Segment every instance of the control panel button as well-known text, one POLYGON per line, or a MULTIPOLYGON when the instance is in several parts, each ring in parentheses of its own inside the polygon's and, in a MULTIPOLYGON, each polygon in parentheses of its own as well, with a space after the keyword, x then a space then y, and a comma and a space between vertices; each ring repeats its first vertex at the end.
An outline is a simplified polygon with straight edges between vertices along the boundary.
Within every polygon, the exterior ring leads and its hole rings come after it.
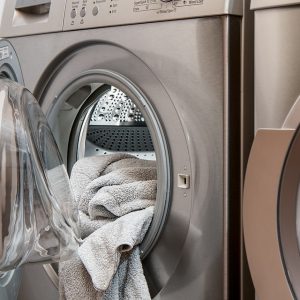
POLYGON ((99 11, 98 7, 96 6, 95 6, 92 11, 93 16, 94 16, 98 15, 99 11))
POLYGON ((87 8, 83 7, 80 12, 80 15, 82 18, 85 17, 86 13, 86 9, 87 8))
POLYGON ((75 18, 77 14, 76 9, 72 9, 70 15, 73 20, 75 18))

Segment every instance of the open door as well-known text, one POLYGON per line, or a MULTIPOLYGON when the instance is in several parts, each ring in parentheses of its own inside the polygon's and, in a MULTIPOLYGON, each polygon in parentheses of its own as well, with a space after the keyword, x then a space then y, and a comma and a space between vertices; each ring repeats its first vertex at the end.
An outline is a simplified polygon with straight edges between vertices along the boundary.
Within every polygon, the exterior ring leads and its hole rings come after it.
POLYGON ((38 103, 33 96, 27 89, 8 79, 0 78, 0 272, 8 271, 28 262, 50 262, 68 258, 77 247, 78 242, 76 224, 77 216, 73 204, 72 194, 67 173, 51 131, 38 103))
POLYGON ((258 298, 262 300, 279 300, 300 299, 300 253, 299 249, 300 221, 299 185, 300 181, 300 98, 297 99, 284 124, 282 129, 263 129, 258 131, 255 138, 249 159, 246 175, 244 192, 243 215, 243 220, 246 250, 252 277, 258 298))

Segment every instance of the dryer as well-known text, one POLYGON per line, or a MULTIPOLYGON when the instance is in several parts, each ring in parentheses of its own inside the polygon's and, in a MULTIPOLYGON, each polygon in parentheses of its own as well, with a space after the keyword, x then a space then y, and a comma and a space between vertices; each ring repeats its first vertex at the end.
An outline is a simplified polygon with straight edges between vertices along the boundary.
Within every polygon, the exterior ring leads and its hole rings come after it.
MULTIPOLYGON (((29 1, 7 0, 0 3, 0 35, 5 38, 0 41, 0 73, 4 79, 0 79, 0 86, 13 86, 17 82, 25 87, 25 93, 33 93, 46 117, 66 167, 70 171, 74 162, 84 156, 99 155, 123 151, 149 159, 156 159, 158 167, 158 189, 154 218, 150 229, 142 245, 144 270, 153 299, 231 299, 239 297, 243 291, 241 260, 242 254, 239 213, 240 203, 240 183, 243 158, 240 151, 247 147, 241 128, 248 130, 251 117, 243 118, 243 109, 249 105, 242 95, 242 91, 245 87, 241 69, 246 56, 242 55, 241 38, 243 31, 243 2, 238 0, 192 1, 175 0, 171 1, 65 0, 29 1)), ((56 264, 44 266, 31 264, 23 268, 19 297, 23 300, 58 299, 56 264)))
POLYGON ((299 137, 300 105, 299 96, 300 60, 298 54, 300 50, 300 37, 298 28, 300 24, 300 8, 299 1, 257 1, 253 0, 252 7, 255 11, 255 123, 256 135, 252 148, 248 164, 245 183, 243 212, 244 220, 244 230, 247 255, 254 284, 258 299, 300 299, 299 280, 300 269, 299 250, 299 178, 299 137))

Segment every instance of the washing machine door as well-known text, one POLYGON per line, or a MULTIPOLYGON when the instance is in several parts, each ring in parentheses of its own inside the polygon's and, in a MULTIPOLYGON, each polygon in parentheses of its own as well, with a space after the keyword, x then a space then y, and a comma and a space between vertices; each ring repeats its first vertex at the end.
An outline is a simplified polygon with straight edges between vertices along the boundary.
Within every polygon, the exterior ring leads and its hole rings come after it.
POLYGON ((73 202, 69 179, 50 129, 38 103, 27 89, 11 80, 0 78, 0 222, 0 272, 5 272, 28 262, 34 262, 57 261, 61 259, 67 259, 77 247, 76 212, 72 205, 73 202))
POLYGON ((300 174, 300 96, 287 117, 282 129, 262 129, 257 132, 252 148, 248 164, 245 181, 243 211, 243 220, 246 250, 252 277, 258 297, 263 300, 277 300, 300 299, 300 253, 299 249, 300 231, 300 196, 299 192, 300 174))

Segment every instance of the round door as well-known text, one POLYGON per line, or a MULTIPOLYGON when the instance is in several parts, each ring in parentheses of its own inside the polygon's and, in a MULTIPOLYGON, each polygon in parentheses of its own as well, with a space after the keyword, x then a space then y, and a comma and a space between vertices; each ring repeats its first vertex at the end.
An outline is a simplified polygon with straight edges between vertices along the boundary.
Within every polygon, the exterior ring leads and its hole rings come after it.
POLYGON ((300 252, 299 247, 300 225, 300 205, 298 200, 299 196, 300 168, 300 96, 286 118, 282 129, 262 129, 257 132, 252 148, 248 163, 245 182, 243 208, 243 220, 246 250, 251 273, 258 298, 265 300, 300 299, 300 252))
POLYGON ((76 211, 73 207, 72 193, 69 183, 68 175, 50 129, 38 103, 30 92, 20 85, 8 79, 0 78, 0 191, 0 273, 8 271, 28 262, 34 262, 57 261, 61 259, 67 259, 77 247, 76 211))

